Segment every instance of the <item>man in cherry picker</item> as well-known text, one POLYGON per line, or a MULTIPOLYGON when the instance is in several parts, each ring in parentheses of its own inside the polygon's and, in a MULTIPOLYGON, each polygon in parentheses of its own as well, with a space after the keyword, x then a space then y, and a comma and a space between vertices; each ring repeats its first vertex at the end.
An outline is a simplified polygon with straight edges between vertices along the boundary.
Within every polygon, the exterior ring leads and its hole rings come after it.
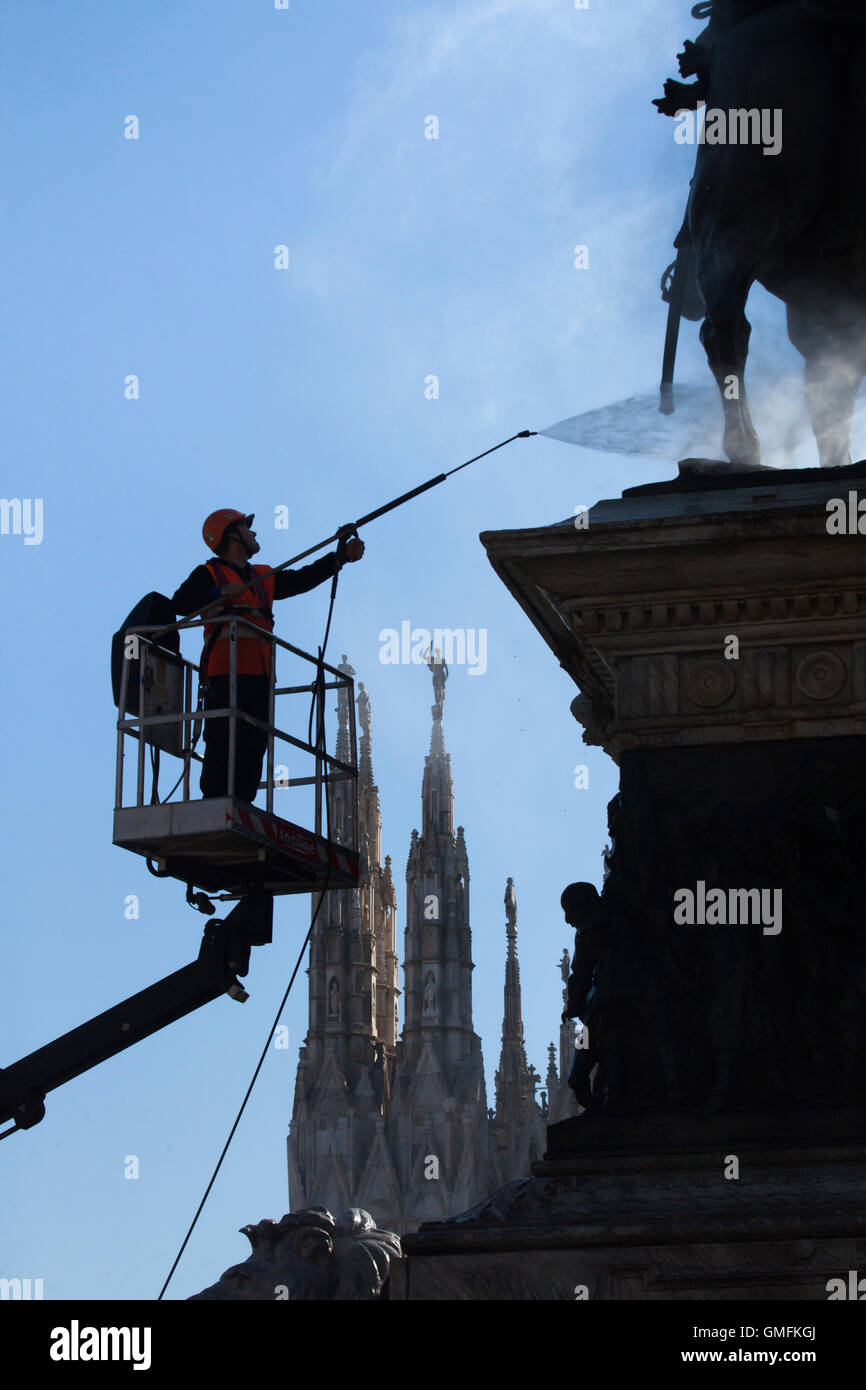
MULTIPOLYGON (((364 544, 357 536, 340 542, 337 550, 298 570, 271 571, 268 567, 250 564, 251 559, 261 548, 251 527, 254 517, 233 509, 220 509, 208 515, 201 534, 217 558, 197 567, 171 597, 176 614, 188 616, 221 599, 221 615, 234 611, 269 634, 274 629, 273 601, 306 592, 331 578, 345 561, 358 561, 364 553, 364 544)), ((267 724, 269 719, 269 688, 271 643, 239 628, 237 638, 237 708, 267 724)), ((230 668, 229 624, 210 623, 204 627, 204 645, 200 667, 200 685, 205 710, 229 707, 230 668)), ((258 790, 268 739, 266 732, 237 719, 234 795, 252 803, 258 790)), ((205 752, 200 787, 204 798, 226 796, 228 785, 229 718, 204 719, 205 752)))

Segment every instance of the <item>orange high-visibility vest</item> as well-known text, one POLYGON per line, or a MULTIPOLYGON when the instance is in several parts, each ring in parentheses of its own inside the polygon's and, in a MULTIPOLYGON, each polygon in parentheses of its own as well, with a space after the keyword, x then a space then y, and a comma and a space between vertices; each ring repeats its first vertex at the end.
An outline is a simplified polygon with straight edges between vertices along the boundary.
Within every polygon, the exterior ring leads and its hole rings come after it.
MULTIPOLYGON (((251 566, 255 574, 264 576, 236 597, 223 600, 227 608, 243 610, 237 614, 267 632, 273 631, 274 576, 263 566, 251 566)), ((200 679, 203 683, 211 676, 230 674, 229 624, 207 624, 204 629, 205 644, 200 679)), ((271 644, 252 635, 248 629, 239 628, 237 635, 237 674, 269 676, 271 644)), ((223 565, 217 560, 211 560, 205 563, 218 588, 239 581, 236 572, 223 565)))

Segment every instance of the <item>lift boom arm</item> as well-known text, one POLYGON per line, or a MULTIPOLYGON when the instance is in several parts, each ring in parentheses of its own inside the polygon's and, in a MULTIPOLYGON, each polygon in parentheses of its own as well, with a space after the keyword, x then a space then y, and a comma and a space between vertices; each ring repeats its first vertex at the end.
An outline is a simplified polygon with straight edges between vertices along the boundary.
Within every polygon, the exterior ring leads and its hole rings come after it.
POLYGON ((15 1121, 0 1137, 37 1124, 44 1116, 46 1094, 226 992, 242 1003, 248 996, 235 975, 248 973, 250 946, 270 942, 273 900, 269 895, 242 899, 226 919, 207 923, 198 959, 76 1028, 0 1072, 0 1123, 15 1121))

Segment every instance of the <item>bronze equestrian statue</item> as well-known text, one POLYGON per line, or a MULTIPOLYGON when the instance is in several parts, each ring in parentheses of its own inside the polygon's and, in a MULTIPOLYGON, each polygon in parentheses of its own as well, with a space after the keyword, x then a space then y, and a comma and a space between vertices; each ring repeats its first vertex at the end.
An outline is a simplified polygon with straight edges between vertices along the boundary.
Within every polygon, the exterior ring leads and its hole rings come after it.
MULTIPOLYGON (((745 311, 751 285, 757 281, 786 304, 788 336, 805 360, 805 397, 822 467, 848 463, 855 397, 866 372, 866 89, 862 82, 866 49, 866 7, 859 0, 712 0, 692 7, 693 17, 710 20, 704 32, 679 55, 681 76, 698 78, 695 83, 665 82, 665 97, 654 102, 662 114, 679 117, 705 103, 704 143, 700 141, 684 225, 675 243, 680 252, 671 293, 673 318, 704 316, 700 336, 722 397, 725 452, 734 471, 760 467, 759 442, 749 414, 744 382, 750 328, 745 311), (776 116, 779 128, 772 149, 765 138, 767 118, 776 116)), ((663 388, 669 396, 677 329, 669 327, 663 388)))

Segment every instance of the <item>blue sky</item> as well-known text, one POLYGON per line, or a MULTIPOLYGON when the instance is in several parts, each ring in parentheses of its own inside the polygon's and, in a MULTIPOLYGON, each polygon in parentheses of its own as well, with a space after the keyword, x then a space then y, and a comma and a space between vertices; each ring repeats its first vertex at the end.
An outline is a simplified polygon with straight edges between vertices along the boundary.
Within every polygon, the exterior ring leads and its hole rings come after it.
MULTIPOLYGON (((693 22, 686 4, 551 0, 293 0, 287 12, 264 0, 153 0, 146 6, 29 2, 3 6, 4 315, 4 496, 44 499, 42 544, 0 535, 6 606, 2 628, 4 991, 0 1065, 11 1062, 195 957, 203 921, 184 904, 182 887, 148 877, 143 861, 111 845, 115 740, 108 663, 110 635, 143 592, 172 590, 203 557, 203 516, 224 504, 256 512, 263 560, 276 564, 351 518, 508 436, 655 387, 666 313, 656 288, 682 214, 692 157, 650 105, 693 22), (290 532, 273 529, 277 507, 290 507, 290 532), (126 895, 140 896, 139 920, 125 920, 126 895), (575 244, 589 247, 589 269, 573 267, 575 244), (289 269, 274 269, 274 247, 289 246, 289 269), (139 376, 140 399, 123 398, 127 375, 139 376), (123 138, 126 116, 138 116, 140 139, 123 138), (425 139, 427 116, 438 116, 439 139, 425 139), (428 376, 439 377, 438 399, 424 397, 428 376)), ((585 749, 568 705, 576 690, 486 562, 480 531, 549 524, 625 487, 672 472, 647 458, 595 454, 542 438, 518 442, 369 529, 365 561, 344 571, 328 654, 346 653, 370 692, 385 852, 394 858, 402 952, 403 876, 429 739, 430 679, 424 668, 381 664, 379 632, 399 625, 487 629, 488 665, 483 677, 455 667, 447 688, 445 734, 470 858, 475 1010, 492 1098, 502 1013, 505 877, 515 879, 527 1052, 543 1075, 560 1010, 558 959, 569 940, 557 901, 567 881, 599 878, 615 768, 599 749, 585 749), (589 765, 590 789, 573 788, 575 764, 589 765)), ((1 1275, 43 1278, 46 1298, 155 1298, 220 1151, 308 925, 309 898, 278 901, 273 947, 255 953, 244 1008, 222 999, 49 1096, 44 1123, 0 1145, 4 1189, 1 1275), (125 1157, 135 1154, 141 1177, 124 1179, 125 1157)), ((167 1296, 187 1297, 247 1253, 237 1227, 287 1210, 285 1138, 308 1001, 302 974, 285 1014, 291 1048, 271 1052, 228 1158, 167 1296)), ((755 360, 796 368, 780 305, 758 291, 751 309, 755 360)), ((326 587, 281 606, 278 631, 303 647, 316 648, 326 615, 326 587)), ((703 380, 695 324, 681 338, 684 368, 703 380)))

